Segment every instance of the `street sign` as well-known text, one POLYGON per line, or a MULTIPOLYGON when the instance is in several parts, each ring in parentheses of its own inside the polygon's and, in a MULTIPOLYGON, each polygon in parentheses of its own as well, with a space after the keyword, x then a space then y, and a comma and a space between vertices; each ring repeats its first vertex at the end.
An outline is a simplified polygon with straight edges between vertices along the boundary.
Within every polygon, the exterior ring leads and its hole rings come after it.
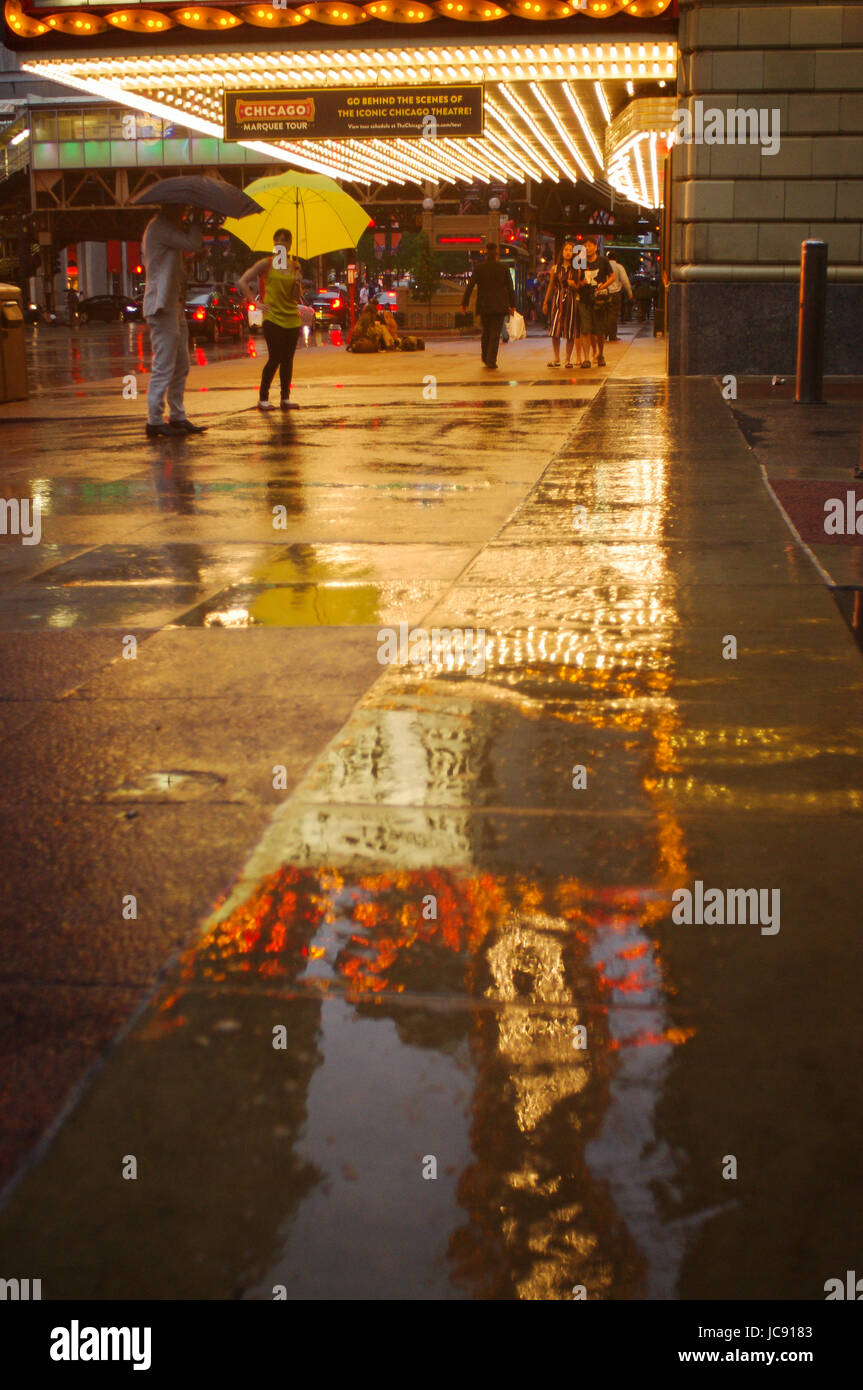
POLYGON ((357 277, 357 268, 356 263, 348 263, 346 268, 347 276, 347 283, 349 286, 355 284, 357 277))

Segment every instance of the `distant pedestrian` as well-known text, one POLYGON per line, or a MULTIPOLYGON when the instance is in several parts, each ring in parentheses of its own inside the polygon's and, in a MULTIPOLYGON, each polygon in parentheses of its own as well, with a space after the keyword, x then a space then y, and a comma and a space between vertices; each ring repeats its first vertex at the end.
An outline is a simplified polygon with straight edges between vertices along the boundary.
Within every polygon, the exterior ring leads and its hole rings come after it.
POLYGON ((462 312, 466 311, 474 286, 477 291, 477 310, 482 322, 481 354, 484 365, 491 369, 497 369, 497 356, 505 317, 516 307, 512 281, 508 270, 500 263, 498 245, 492 242, 487 245, 485 261, 476 266, 465 290, 462 302, 462 312))
POLYGON ((638 308, 639 322, 646 322, 650 317, 653 306, 655 287, 648 275, 640 276, 634 292, 635 300, 638 308))
POLYGON ((146 226, 142 243, 142 255, 146 278, 143 313, 150 329, 153 358, 148 395, 148 420, 146 431, 148 436, 177 436, 182 434, 203 432, 206 427, 195 425, 187 419, 184 404, 184 391, 189 369, 189 333, 185 315, 186 280, 184 253, 197 251, 203 242, 202 229, 198 220, 193 220, 186 231, 182 224, 187 209, 177 204, 166 204, 146 226), (169 412, 168 423, 163 419, 166 398, 169 412))
POLYGON ((294 356, 300 332, 299 303, 302 297, 302 285, 299 263, 290 256, 292 233, 285 228, 275 232, 273 254, 256 262, 240 279, 240 287, 247 296, 263 306, 264 311, 262 329, 267 345, 268 355, 261 377, 257 407, 261 412, 276 409, 269 401, 269 391, 277 369, 280 376, 280 405, 282 410, 299 408, 290 399, 294 356), (263 294, 258 292, 259 277, 264 279, 263 294))
POLYGON ((67 309, 68 319, 70 326, 74 326, 78 320, 78 312, 79 298, 74 288, 70 285, 67 290, 67 309))
MULTIPOLYGON (((606 366, 603 352, 607 323, 608 303, 610 286, 615 282, 610 262, 606 257, 598 253, 597 237, 589 236, 585 238, 586 264, 583 274, 584 282, 581 289, 579 311, 584 353, 593 350, 596 366, 606 366)), ((590 367, 590 361, 586 358, 582 362, 582 367, 590 367)))
POLYGON ((611 265, 615 283, 609 287, 609 306, 607 328, 607 341, 618 341, 617 329, 622 305, 632 300, 632 288, 625 266, 618 260, 614 251, 610 249, 607 253, 607 259, 611 265))
POLYGON ((568 238, 563 244, 550 275, 543 304, 543 313, 547 316, 549 333, 553 343, 553 360, 548 363, 549 367, 560 368, 560 346, 563 339, 566 343, 566 358, 564 364, 565 368, 572 368, 572 349, 579 339, 578 288, 574 262, 574 242, 568 238))

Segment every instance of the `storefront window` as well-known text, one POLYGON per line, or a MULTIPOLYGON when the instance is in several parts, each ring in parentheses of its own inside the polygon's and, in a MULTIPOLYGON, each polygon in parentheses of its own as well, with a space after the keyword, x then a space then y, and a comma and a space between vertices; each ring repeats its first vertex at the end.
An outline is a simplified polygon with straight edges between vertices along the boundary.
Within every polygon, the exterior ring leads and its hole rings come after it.
POLYGON ((90 140, 105 140, 108 136, 108 112, 104 111, 91 111, 85 112, 83 117, 84 133, 84 138, 90 140))
POLYGON ((59 148, 59 168, 83 168, 83 143, 74 141, 61 142, 59 148))
POLYGON ((137 113, 119 109, 114 109, 109 112, 109 119, 110 137, 115 140, 122 139, 132 139, 136 138, 137 128, 137 113))
POLYGON ((186 139, 164 139, 163 144, 163 156, 166 164, 188 164, 190 160, 190 140, 186 139))
POLYGON ((110 146, 108 140, 88 140, 84 147, 84 166, 90 168, 103 169, 110 166, 110 146))
POLYGON ((56 112, 39 113, 35 111, 32 115, 32 137, 34 141, 55 141, 57 137, 57 123, 56 112))
POLYGON ((136 116, 137 139, 161 138, 163 131, 163 121, 159 118, 146 113, 138 112, 136 116))
POLYGON ((32 154, 34 169, 57 169, 59 160, 59 147, 55 141, 45 141, 35 144, 32 154))
POLYGON ((134 140, 112 139, 110 143, 110 163, 112 167, 134 167, 137 163, 137 145, 134 140))
POLYGON ((137 161, 139 166, 153 166, 160 165, 164 162, 163 155, 162 139, 144 140, 139 139, 137 143, 137 161))
POLYGON ((83 140, 83 112, 77 111, 75 112, 58 114, 58 129, 60 141, 83 140))

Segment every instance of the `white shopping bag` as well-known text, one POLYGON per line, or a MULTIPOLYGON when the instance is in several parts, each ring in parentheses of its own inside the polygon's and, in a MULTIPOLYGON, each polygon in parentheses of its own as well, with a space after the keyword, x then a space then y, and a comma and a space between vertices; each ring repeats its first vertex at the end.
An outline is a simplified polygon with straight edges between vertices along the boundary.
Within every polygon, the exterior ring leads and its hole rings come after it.
POLYGON ((507 330, 511 341, 517 341, 526 337, 526 327, 524 318, 517 310, 513 310, 508 317, 507 322, 507 330))

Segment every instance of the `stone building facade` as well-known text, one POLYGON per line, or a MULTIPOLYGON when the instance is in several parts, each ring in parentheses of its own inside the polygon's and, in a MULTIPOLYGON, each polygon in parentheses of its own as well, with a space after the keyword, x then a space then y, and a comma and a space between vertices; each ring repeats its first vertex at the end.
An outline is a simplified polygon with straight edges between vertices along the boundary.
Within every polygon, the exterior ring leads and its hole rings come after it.
POLYGON ((674 374, 792 372, 794 367, 801 244, 806 237, 824 240, 830 246, 825 370, 829 373, 863 373, 863 244, 863 3, 755 3, 751 0, 680 0, 678 104, 706 127, 709 112, 744 109, 778 115, 780 138, 776 153, 762 153, 761 144, 680 143, 672 150, 670 192, 669 370, 674 374))

